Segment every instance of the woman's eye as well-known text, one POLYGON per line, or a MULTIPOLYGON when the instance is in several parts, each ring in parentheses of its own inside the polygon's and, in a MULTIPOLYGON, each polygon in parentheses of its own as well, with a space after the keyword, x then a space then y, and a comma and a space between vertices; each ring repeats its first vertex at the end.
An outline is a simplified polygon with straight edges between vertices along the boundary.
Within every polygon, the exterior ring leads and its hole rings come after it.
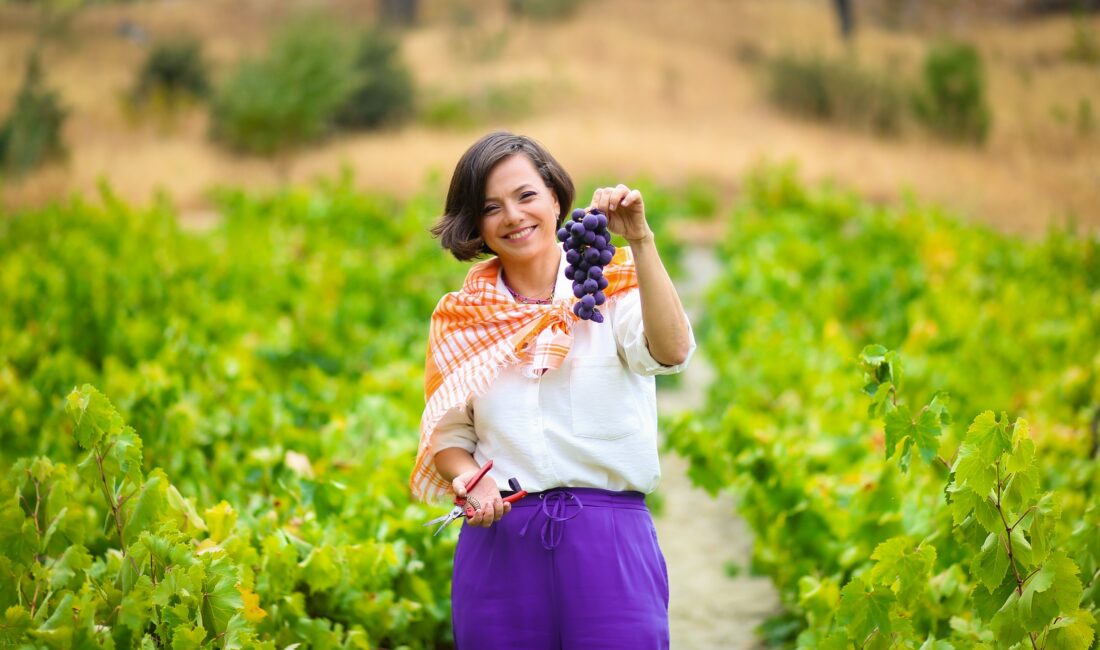
POLYGON ((532 191, 533 192, 526 192, 522 194, 521 195, 521 199, 527 199, 532 197, 536 195, 536 193, 532 191))
POLYGON ((485 213, 483 214, 488 214, 496 210, 498 206, 494 205, 490 205, 485 207, 483 211, 485 213))

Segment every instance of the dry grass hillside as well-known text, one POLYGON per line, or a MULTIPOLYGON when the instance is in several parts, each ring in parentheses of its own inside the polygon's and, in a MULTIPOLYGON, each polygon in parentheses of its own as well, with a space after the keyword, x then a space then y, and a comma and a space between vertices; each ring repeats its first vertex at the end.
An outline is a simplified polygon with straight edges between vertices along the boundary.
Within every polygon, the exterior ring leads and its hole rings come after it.
MULTIPOLYGON (((265 188, 334 173, 349 164, 361 186, 405 193, 419 189, 432 171, 447 175, 461 151, 483 130, 500 126, 530 134, 547 144, 578 179, 647 175, 672 183, 697 177, 715 183, 730 198, 746 171, 762 161, 796 160, 808 179, 832 178, 878 200, 892 200, 909 189, 958 213, 1016 232, 1034 233, 1070 214, 1092 229, 1100 228, 1100 128, 1083 131, 1065 117, 1084 101, 1100 113, 1100 67, 1067 58, 1074 22, 1067 14, 1011 20, 986 13, 923 25, 919 31, 890 30, 863 20, 851 50, 867 65, 890 65, 901 75, 917 75, 922 54, 936 35, 951 35, 976 43, 987 61, 994 122, 990 140, 981 148, 943 143, 914 128, 888 139, 789 116, 769 105, 755 60, 784 52, 839 53, 842 49, 828 1, 812 0, 588 0, 574 17, 562 23, 536 23, 509 18, 501 3, 480 3, 474 22, 456 20, 461 0, 422 2, 422 24, 404 34, 401 49, 425 97, 500 89, 529 94, 531 109, 520 117, 463 130, 431 128, 415 120, 398 129, 337 136, 294 157, 288 165, 231 153, 206 138, 207 116, 201 106, 182 113, 171 123, 127 118, 119 98, 131 84, 147 47, 119 37, 116 26, 125 19, 143 27, 152 39, 182 32, 199 34, 220 78, 240 56, 261 51, 270 30, 302 11, 328 11, 346 25, 369 25, 376 14, 370 3, 341 0, 168 0, 87 8, 45 53, 49 83, 60 90, 72 113, 64 134, 71 151, 69 160, 0 187, 7 208, 39 204, 72 192, 90 193, 104 177, 126 198, 144 203, 161 188, 193 219, 208 211, 206 189, 220 183, 265 188)), ((22 6, 0 5, 0 114, 6 113, 19 82, 22 60, 33 39, 36 14, 22 6)), ((1100 20, 1093 13, 1090 28, 1100 34, 1100 20)))

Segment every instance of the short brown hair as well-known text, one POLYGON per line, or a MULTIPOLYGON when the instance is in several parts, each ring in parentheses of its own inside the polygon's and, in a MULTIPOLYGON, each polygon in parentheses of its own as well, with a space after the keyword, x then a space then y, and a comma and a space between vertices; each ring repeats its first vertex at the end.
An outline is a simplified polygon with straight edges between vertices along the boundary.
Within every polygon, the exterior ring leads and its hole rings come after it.
POLYGON ((573 181, 552 155, 541 145, 531 138, 503 131, 497 131, 482 137, 467 150, 456 165, 447 195, 444 214, 431 230, 433 236, 440 238, 442 247, 448 250, 460 261, 468 261, 482 255, 494 254, 479 233, 484 205, 484 197, 487 176, 497 164, 511 155, 524 154, 530 159, 543 181, 555 194, 559 204, 558 227, 563 223, 566 214, 570 212, 575 193, 573 181))

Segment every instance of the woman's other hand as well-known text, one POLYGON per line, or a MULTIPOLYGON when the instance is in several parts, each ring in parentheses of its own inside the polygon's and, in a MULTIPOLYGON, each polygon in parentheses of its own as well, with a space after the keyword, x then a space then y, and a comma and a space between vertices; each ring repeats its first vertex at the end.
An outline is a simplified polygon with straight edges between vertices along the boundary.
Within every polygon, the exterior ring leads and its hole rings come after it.
POLYGON ((622 183, 614 187, 599 188, 594 193, 589 209, 598 209, 608 216, 608 230, 623 237, 630 243, 640 242, 653 235, 646 220, 643 198, 639 190, 629 188, 622 183))
POLYGON ((479 470, 473 469, 456 476, 451 484, 457 497, 472 497, 480 506, 474 513, 472 517, 467 518, 467 524, 475 526, 488 527, 499 520, 511 510, 511 503, 504 503, 494 480, 487 474, 483 476, 469 493, 467 493, 466 484, 479 470))

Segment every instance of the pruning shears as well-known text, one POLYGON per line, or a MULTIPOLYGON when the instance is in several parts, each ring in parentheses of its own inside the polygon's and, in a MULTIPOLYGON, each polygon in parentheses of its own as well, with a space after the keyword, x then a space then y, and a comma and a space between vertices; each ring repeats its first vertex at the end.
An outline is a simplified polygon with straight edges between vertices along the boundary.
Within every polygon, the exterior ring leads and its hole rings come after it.
MULTIPOLYGON (((493 461, 489 459, 466 485, 467 497, 455 497, 454 506, 450 512, 425 523, 424 526, 430 526, 438 523, 440 524, 433 536, 437 536, 453 521, 463 516, 468 518, 473 516, 480 505, 476 498, 468 494, 493 465, 493 461)), ((509 478, 509 487, 515 492, 502 500, 507 503, 513 503, 525 497, 528 493, 522 489, 516 478, 509 478)))

